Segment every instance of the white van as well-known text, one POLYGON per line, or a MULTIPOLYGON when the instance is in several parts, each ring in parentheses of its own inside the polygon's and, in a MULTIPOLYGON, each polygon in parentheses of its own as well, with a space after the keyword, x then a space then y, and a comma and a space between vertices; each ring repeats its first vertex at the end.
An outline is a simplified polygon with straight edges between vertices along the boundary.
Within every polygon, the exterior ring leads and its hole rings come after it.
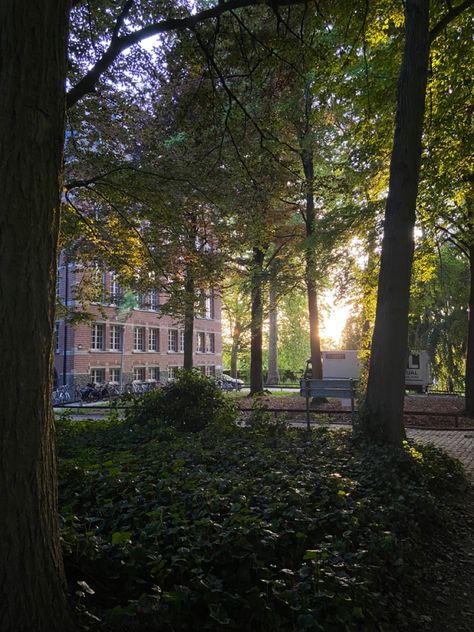
MULTIPOLYGON (((352 379, 359 379, 361 368, 361 364, 358 350, 326 350, 321 352, 322 357, 323 379, 335 379, 339 378, 352 379)), ((405 373, 405 385, 408 390, 414 390, 421 393, 426 392, 428 387, 432 384, 428 353, 424 351, 411 350, 408 355, 406 372, 405 373)))

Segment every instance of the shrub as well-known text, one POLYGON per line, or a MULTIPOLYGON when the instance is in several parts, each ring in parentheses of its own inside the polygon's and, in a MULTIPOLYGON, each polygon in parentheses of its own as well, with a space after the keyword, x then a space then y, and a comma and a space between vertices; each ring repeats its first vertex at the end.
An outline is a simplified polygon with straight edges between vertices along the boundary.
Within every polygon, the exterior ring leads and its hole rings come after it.
POLYGON ((225 396, 215 381, 195 370, 178 372, 177 378, 162 388, 144 395, 139 401, 127 414, 127 420, 133 423, 142 424, 154 421, 161 421, 180 431, 198 432, 210 424, 225 425, 235 421, 237 414, 235 407, 225 396))

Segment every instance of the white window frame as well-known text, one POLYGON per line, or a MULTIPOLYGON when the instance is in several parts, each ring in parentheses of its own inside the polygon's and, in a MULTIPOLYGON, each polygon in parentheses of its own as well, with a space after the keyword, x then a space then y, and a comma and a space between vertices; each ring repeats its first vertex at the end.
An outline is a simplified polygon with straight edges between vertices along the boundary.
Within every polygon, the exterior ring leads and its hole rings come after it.
POLYGON ((160 367, 158 366, 149 366, 148 369, 149 379, 158 382, 160 381, 160 367))
POLYGON ((169 380, 174 379, 176 376, 176 372, 181 368, 180 366, 172 365, 167 367, 168 377, 169 380))
POLYGON ((213 332, 206 332, 205 339, 205 349, 206 353, 215 353, 215 333, 213 332))
POLYGON ((171 327, 168 331, 168 352, 170 352, 174 353, 178 352, 178 345, 179 341, 178 334, 178 330, 176 329, 171 329, 171 327))
POLYGON ((110 326, 110 350, 114 351, 118 351, 122 350, 123 339, 124 329, 122 325, 112 324, 110 326))
POLYGON ((156 311, 158 310, 159 302, 159 298, 158 293, 156 289, 152 289, 149 293, 149 306, 148 306, 150 311, 156 311))
POLYGON ((105 383, 105 368, 101 367, 94 367, 90 369, 90 373, 91 381, 95 384, 101 384, 105 383), (96 379, 98 375, 100 375, 100 379, 96 379))
POLYGON ((159 328, 151 327, 148 331, 148 351, 153 352, 159 352, 160 348, 159 339, 159 328))
POLYGON ((199 353, 204 353, 205 351, 205 347, 206 341, 205 332, 197 332, 196 345, 196 352, 199 353))
POLYGON ((141 381, 141 382, 145 381, 146 377, 146 367, 142 366, 138 366, 140 367, 133 367, 133 381, 141 381))
POLYGON ((184 352, 184 330, 180 330, 179 333, 179 350, 180 352, 184 352))
POLYGON ((118 367, 113 367, 109 369, 110 382, 115 383, 120 383, 120 375, 121 369, 118 367))
POLYGON ((115 273, 111 272, 110 275, 110 304, 115 305, 120 303, 123 296, 123 291, 118 281, 117 277, 115 273))
POLYGON ((105 348, 105 323, 94 323, 91 327, 91 349, 97 351, 103 351, 105 348))
POLYGON ((215 365, 206 365, 205 370, 205 375, 209 377, 215 377, 216 375, 216 369, 215 365))
POLYGON ((145 327, 141 326, 134 326, 134 351, 145 351, 145 327))

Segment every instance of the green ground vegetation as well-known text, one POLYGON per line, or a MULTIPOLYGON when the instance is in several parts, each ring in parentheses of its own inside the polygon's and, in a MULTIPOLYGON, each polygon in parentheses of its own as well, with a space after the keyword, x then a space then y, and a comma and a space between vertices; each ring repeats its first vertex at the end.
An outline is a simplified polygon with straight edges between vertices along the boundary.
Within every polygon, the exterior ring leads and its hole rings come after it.
POLYGON ((168 422, 98 421, 58 421, 60 508, 65 565, 78 612, 89 629, 127 631, 253 630, 257 631, 350 630, 429 630, 430 616, 421 607, 422 576, 429 566, 430 542, 453 521, 450 505, 466 484, 459 464, 433 448, 406 444, 402 450, 358 444, 348 431, 317 430, 309 435, 272 420, 263 413, 249 428, 210 420, 200 432, 189 432, 168 422))

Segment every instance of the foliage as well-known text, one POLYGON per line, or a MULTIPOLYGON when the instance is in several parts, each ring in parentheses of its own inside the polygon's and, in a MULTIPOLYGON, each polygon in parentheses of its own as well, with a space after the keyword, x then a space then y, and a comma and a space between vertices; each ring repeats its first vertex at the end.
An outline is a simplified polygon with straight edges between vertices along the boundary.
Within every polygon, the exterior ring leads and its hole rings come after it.
POLYGON ((223 425, 233 422, 236 418, 236 411, 234 407, 225 396, 216 381, 203 375, 197 370, 191 371, 177 371, 177 378, 162 387, 144 395, 127 411, 126 417, 128 422, 135 424, 146 424, 150 422, 159 421, 180 431, 187 432, 195 432, 200 431, 210 424, 223 425))
POLYGON ((466 334, 468 317, 469 271, 468 262, 454 246, 448 243, 439 248, 437 256, 432 252, 420 253, 415 262, 410 305, 410 347, 417 349, 427 349, 430 355, 433 377, 438 387, 446 389, 451 385, 457 390, 464 390, 464 368, 466 349, 466 334))
MULTIPOLYGON (((459 466, 432 447, 406 446, 403 451, 355 444, 346 432, 321 429, 310 435, 292 429, 278 433, 234 427, 218 432, 212 427, 191 436, 160 424, 133 425, 124 422, 69 422, 59 425, 60 502, 66 570, 75 591, 78 583, 81 608, 102 620, 106 630, 237 630, 241 631, 425 629, 416 609, 424 543, 449 520, 445 500, 458 490, 463 481, 459 466), (410 592, 411 605, 407 605, 400 585, 410 592)), ((102 629, 97 620, 93 629, 102 629)))
POLYGON ((286 417, 284 413, 276 414, 268 410, 268 406, 259 399, 255 399, 250 414, 245 420, 245 426, 255 432, 263 432, 269 435, 277 435, 285 432, 288 428, 286 421, 286 417))

